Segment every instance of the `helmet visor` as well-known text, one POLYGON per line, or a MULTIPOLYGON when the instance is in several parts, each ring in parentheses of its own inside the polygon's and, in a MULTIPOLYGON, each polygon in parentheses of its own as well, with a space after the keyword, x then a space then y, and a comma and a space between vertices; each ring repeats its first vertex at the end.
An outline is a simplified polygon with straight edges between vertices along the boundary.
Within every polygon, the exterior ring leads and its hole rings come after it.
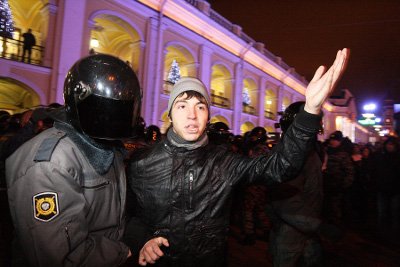
POLYGON ((90 95, 81 102, 78 105, 77 109, 81 127, 84 133, 93 138, 108 139, 117 139, 129 137, 131 136, 132 124, 134 109, 134 100, 117 100, 94 95, 90 95))

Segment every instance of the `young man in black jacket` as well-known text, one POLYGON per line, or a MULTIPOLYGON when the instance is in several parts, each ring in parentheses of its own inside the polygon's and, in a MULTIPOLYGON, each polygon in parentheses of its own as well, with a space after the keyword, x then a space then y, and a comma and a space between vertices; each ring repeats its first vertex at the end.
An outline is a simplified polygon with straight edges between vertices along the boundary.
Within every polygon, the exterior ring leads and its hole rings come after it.
POLYGON ((205 129, 210 116, 209 110, 211 103, 210 97, 204 84, 196 78, 183 78, 175 84, 171 92, 168 107, 170 120, 172 124, 167 133, 167 138, 153 147, 135 155, 128 167, 128 179, 132 190, 136 197, 136 216, 130 220, 126 234, 127 242, 133 252, 137 254, 140 265, 155 264, 159 266, 223 266, 225 262, 225 250, 230 211, 230 202, 235 185, 244 180, 249 183, 259 182, 269 184, 294 178, 302 167, 308 151, 313 145, 320 126, 320 113, 322 105, 345 68, 348 49, 338 51, 335 62, 327 72, 322 65, 316 72, 306 91, 306 102, 304 110, 300 112, 280 143, 275 148, 271 155, 249 158, 230 152, 227 147, 209 144, 205 129))

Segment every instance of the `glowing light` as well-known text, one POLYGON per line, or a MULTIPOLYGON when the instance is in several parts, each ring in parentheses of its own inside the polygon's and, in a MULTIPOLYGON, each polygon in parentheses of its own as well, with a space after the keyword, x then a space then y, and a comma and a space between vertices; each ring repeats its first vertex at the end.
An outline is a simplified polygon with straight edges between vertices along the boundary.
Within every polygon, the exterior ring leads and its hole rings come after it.
POLYGON ((365 111, 372 111, 376 110, 376 104, 372 103, 371 103, 364 105, 363 108, 365 111))
POLYGON ((100 82, 98 82, 97 86, 98 90, 102 91, 104 88, 102 83, 100 82))
POLYGON ((90 41, 90 46, 94 48, 100 47, 99 46, 99 42, 96 38, 92 38, 90 41))
POLYGON ((365 113, 361 115, 365 118, 374 118, 375 116, 375 114, 371 113, 365 113))
POLYGON ((375 124, 375 120, 368 118, 364 118, 366 119, 358 120, 358 121, 360 124, 365 125, 373 125, 375 124))

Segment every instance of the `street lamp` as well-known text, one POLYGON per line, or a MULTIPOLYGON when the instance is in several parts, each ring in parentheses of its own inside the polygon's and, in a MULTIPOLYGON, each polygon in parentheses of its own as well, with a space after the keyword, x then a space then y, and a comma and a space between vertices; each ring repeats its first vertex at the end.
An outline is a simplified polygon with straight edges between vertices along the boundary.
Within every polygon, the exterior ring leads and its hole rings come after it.
POLYGON ((363 107, 364 110, 368 112, 371 112, 376 110, 376 104, 372 103, 368 103, 370 104, 365 104, 363 107))

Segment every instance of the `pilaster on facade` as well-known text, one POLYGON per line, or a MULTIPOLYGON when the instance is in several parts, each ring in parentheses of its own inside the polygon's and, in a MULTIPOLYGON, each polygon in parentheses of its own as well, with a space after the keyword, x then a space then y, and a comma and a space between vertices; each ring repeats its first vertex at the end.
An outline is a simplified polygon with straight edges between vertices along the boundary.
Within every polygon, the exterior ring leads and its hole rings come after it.
POLYGON ((146 122, 153 124, 157 119, 157 114, 158 110, 156 107, 160 93, 160 89, 156 87, 160 84, 158 80, 161 79, 159 72, 160 66, 163 59, 161 50, 163 49, 162 42, 162 33, 166 26, 160 21, 160 17, 155 18, 150 16, 147 21, 146 30, 147 31, 146 36, 145 59, 143 63, 143 79, 142 83, 143 91, 143 100, 142 113, 146 122))
POLYGON ((43 65, 47 67, 50 67, 52 62, 52 58, 54 58, 54 43, 56 37, 55 32, 55 28, 58 8, 55 4, 49 3, 43 8, 42 13, 46 13, 48 14, 47 33, 45 44, 46 49, 44 50, 43 65))
POLYGON ((235 79, 234 86, 233 117, 233 132, 236 133, 240 132, 241 117, 242 111, 242 101, 243 79, 243 61, 239 61, 239 62, 235 64, 235 79))
POLYGON ((85 14, 87 0, 80 1, 65 1, 64 5, 61 30, 62 34, 55 38, 59 38, 59 49, 58 54, 59 62, 58 69, 55 71, 57 84, 56 102, 63 103, 63 87, 65 76, 69 69, 78 59, 82 57, 82 44, 84 40, 84 32, 87 25, 85 14))
POLYGON ((199 57, 199 62, 202 64, 199 64, 198 72, 198 76, 201 81, 206 85, 206 87, 210 92, 211 88, 211 84, 210 82, 211 76, 211 67, 212 69, 211 62, 211 56, 213 52, 211 48, 203 44, 203 45, 200 46, 199 57))
POLYGON ((163 46, 159 47, 162 51, 159 51, 160 55, 156 59, 155 57, 156 64, 155 75, 154 96, 153 101, 154 103, 151 122, 153 124, 157 124, 159 120, 161 114, 160 111, 160 98, 162 97, 163 81, 164 66, 163 62, 168 52, 163 46))
MULTIPOLYGON (((146 43, 142 40, 138 40, 137 43, 139 49, 137 50, 141 51, 139 53, 139 66, 143 66, 145 63, 145 56, 144 58, 146 43)), ((138 78, 140 82, 141 85, 144 79, 144 70, 139 67, 136 74, 137 74, 138 78)), ((132 55, 131 62, 135 61, 134 60, 134 55, 132 55)))
POLYGON ((267 79, 263 76, 261 76, 259 80, 258 102, 258 125, 263 126, 264 126, 265 114, 265 91, 267 79))
POLYGON ((277 108, 276 112, 279 113, 277 112, 281 111, 283 102, 284 92, 283 85, 279 85, 281 86, 278 86, 277 91, 277 108))

